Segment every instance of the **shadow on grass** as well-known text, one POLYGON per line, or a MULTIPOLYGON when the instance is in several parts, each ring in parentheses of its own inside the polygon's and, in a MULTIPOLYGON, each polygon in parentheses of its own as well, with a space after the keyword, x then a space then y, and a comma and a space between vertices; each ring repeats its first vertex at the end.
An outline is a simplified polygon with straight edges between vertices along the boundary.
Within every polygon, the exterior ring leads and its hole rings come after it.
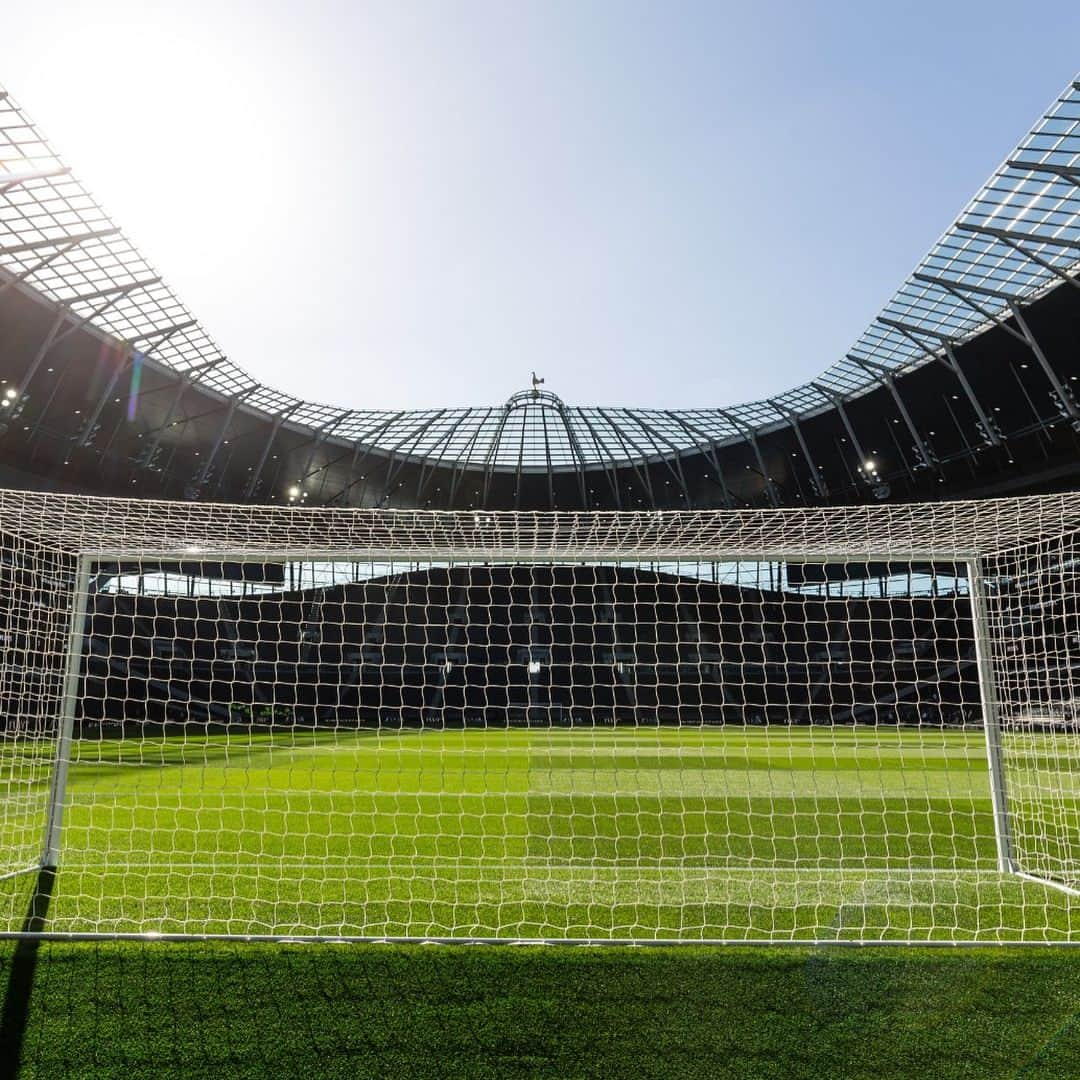
MULTIPOLYGON (((41 940, 34 937, 18 938, 13 950, 0 1025, 0 1076, 17 1076, 20 1067, 41 940)), ((43 932, 56 881, 56 869, 43 867, 38 872, 21 929, 23 933, 38 934, 43 932)))
POLYGON ((837 1076, 885 1078, 1003 1076, 1073 1077, 1080 1050, 1076 960, 1066 951, 811 950, 805 949, 603 949, 484 947, 43 942, 34 967, 14 965, 8 991, 14 1045, 29 1076, 139 1076, 468 1077, 473 1078, 776 1077, 780 1080, 837 1076))

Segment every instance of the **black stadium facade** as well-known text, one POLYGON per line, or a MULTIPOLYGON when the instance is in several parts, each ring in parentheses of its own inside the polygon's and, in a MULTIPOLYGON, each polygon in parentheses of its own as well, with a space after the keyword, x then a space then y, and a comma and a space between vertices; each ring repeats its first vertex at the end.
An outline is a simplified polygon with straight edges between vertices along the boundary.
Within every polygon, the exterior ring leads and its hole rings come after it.
MULTIPOLYGON (((0 91, 0 487, 177 500, 427 510, 660 510, 788 507, 977 497, 1074 489, 1080 474, 1080 83, 1071 82, 956 219, 847 354, 810 382, 770 399, 735 406, 674 410, 570 406, 537 383, 498 405, 468 409, 366 411, 309 403, 263 386, 232 362, 70 172, 11 96, 0 91)), ((525 579, 501 568, 414 568, 404 575, 293 585, 280 565, 260 568, 262 593, 221 599, 205 581, 239 579, 236 566, 171 568, 187 580, 179 594, 102 580, 93 601, 82 700, 86 721, 231 723, 235 721, 367 724, 465 722, 704 723, 977 723, 975 655, 954 567, 916 566, 925 586, 897 586, 890 566, 864 566, 858 599, 831 600, 827 581, 702 582, 652 569, 531 567, 525 579), (878 684, 882 690, 869 700, 851 691, 878 684), (583 592, 591 610, 572 616, 583 592)))

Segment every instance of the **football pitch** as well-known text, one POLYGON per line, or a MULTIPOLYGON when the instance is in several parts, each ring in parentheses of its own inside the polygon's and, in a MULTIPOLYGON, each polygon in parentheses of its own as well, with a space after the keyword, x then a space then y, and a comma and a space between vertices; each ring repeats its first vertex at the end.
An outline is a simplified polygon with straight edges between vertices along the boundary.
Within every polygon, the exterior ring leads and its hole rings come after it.
MULTIPOLYGON (((724 728, 419 729, 415 730, 241 729, 226 736, 197 733, 75 740, 60 863, 47 928, 59 932, 606 940, 1063 940, 1078 929, 1073 899, 1055 889, 998 873, 985 748, 981 732, 868 728, 724 728)), ((1076 781, 1061 769, 1051 736, 1028 736, 1008 749, 1016 775, 1037 768, 1048 787, 1071 794, 1076 781)), ((28 874, 5 881, 7 929, 19 929, 32 881, 28 874)), ((1052 842, 1078 842, 1076 800, 1071 795, 1052 842)), ((1035 806, 1017 803, 1019 839, 1034 826, 1047 827, 1035 806)))

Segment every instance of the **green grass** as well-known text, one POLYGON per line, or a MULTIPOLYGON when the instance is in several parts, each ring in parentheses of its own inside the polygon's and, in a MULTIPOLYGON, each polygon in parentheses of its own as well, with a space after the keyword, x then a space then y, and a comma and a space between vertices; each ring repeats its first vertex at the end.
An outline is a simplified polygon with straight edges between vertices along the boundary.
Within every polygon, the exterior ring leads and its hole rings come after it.
MULTIPOLYGON (((984 746, 980 733, 883 729, 580 728, 399 732, 304 730, 77 741, 70 775, 62 863, 49 919, 52 930, 416 936, 788 939, 1064 939, 1080 931, 1072 901, 1058 890, 998 874, 984 746)), ((1071 757, 1054 736, 1029 736, 1008 746, 1019 843, 1034 860, 1080 849, 1077 778, 1061 765, 1071 757), (1037 771, 1042 794, 1025 799, 1037 771)), ((6 857, 29 864, 39 847, 43 773, 9 746, 1 774, 25 779, 27 824, 6 857)), ((26 909, 28 877, 0 883, 0 904, 9 927, 17 928, 26 909)))
MULTIPOLYGON (((44 943, 40 948, 30 994, 5 1013, 2 1070, 28 1077, 249 1077, 526 1078, 779 1078, 783 1080, 955 1078, 1075 1078, 1080 1057, 1080 959, 1070 950, 680 949, 489 948, 44 943)), ((12 945, 0 943, 0 981, 12 977, 12 945)))
MULTIPOLYGON (((78 741, 71 773, 62 866, 47 919, 50 930, 189 931, 728 937, 1078 939, 1080 920, 1060 891, 998 875, 983 744, 977 733, 852 730, 575 730, 566 731, 250 733, 246 736, 78 741)), ((453 947, 207 943, 0 941, 0 987, 7 988, 0 1034, 0 1075, 116 1077, 783 1077, 1075 1077, 1080 1056, 1080 955, 1072 950, 946 949, 453 947)), ((1066 748, 1050 737, 1031 737, 1007 746, 1019 843, 1029 859, 1060 857, 1080 849, 1077 780, 1066 748)), ((0 790, 7 780, 5 865, 32 862, 40 848, 45 774, 32 749, 8 746, 0 757, 0 790)), ((25 875, 0 883, 1 918, 17 929, 27 914, 35 878, 25 875)))

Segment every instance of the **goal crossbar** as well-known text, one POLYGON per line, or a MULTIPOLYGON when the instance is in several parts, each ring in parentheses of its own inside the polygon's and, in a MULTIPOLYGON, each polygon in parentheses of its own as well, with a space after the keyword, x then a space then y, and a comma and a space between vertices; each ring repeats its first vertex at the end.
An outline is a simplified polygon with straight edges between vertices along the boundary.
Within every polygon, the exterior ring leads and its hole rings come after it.
POLYGON ((641 558, 662 557, 826 561, 837 558, 966 559, 1000 553, 1069 534, 1080 527, 1080 493, 989 500, 772 510, 563 512, 379 510, 238 505, 107 498, 0 490, 0 527, 52 550, 104 560, 122 558, 226 557, 231 561, 263 559, 283 548, 305 559, 403 553, 412 558, 641 558))

